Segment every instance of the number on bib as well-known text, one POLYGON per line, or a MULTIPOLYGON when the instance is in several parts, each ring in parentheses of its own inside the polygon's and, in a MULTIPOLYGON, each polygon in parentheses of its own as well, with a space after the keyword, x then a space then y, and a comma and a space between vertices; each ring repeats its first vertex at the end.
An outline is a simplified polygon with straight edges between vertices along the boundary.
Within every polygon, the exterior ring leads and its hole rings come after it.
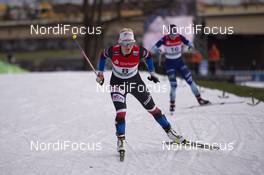
POLYGON ((128 69, 122 69, 122 73, 125 74, 129 73, 128 72, 128 69))

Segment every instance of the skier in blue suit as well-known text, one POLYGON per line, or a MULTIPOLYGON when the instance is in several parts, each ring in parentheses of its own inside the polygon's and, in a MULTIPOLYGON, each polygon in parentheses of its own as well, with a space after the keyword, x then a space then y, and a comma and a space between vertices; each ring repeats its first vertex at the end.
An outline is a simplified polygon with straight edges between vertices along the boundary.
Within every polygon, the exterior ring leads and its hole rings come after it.
POLYGON ((199 104, 202 105, 210 104, 210 102, 209 101, 202 98, 200 93, 195 82, 193 80, 191 72, 188 68, 184 62, 182 58, 182 44, 187 45, 190 49, 194 47, 192 43, 186 39, 183 35, 179 34, 172 29, 176 29, 176 27, 173 23, 169 26, 170 32, 169 34, 164 36, 152 47, 151 52, 153 54, 160 54, 161 52, 160 47, 163 46, 166 59, 165 62, 165 67, 168 78, 169 78, 171 90, 170 91, 170 111, 173 112, 175 111, 176 87, 177 89, 176 75, 177 71, 178 71, 189 85, 199 104))

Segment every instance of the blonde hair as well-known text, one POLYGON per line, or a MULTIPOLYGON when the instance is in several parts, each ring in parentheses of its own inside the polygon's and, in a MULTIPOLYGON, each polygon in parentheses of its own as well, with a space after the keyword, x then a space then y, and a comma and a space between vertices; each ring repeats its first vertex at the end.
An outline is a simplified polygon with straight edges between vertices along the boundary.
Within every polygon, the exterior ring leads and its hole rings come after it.
POLYGON ((130 28, 125 28, 121 29, 119 33, 127 32, 131 32, 134 33, 132 29, 130 28))

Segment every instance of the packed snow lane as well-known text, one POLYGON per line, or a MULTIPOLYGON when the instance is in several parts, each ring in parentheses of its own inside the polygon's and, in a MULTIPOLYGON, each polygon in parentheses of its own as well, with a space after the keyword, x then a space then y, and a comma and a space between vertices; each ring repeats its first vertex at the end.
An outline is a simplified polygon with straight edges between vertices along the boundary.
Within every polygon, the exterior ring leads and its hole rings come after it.
MULTIPOLYGON (((125 161, 120 163, 116 149, 116 142, 114 122, 115 112, 109 93, 98 92, 94 74, 85 72, 62 72, 60 73, 40 73, 9 75, 0 75, 0 174, 7 175, 28 174, 40 175, 53 174, 74 175, 87 174, 91 175, 104 174, 150 174, 157 175, 164 174, 173 175, 182 174, 187 175, 210 174, 219 175, 264 174, 264 104, 262 103, 254 107, 247 105, 251 99, 228 94, 229 98, 225 99, 217 98, 222 92, 215 90, 203 88, 203 96, 216 103, 221 102, 242 102, 230 104, 191 108, 185 107, 198 105, 190 89, 185 83, 180 81, 177 90, 176 111, 173 116, 167 115, 168 119, 176 130, 189 139, 220 144, 222 150, 216 151, 192 150, 178 150, 165 148, 161 141, 168 141, 167 136, 155 121, 131 95, 127 96, 126 136, 127 144, 125 161)), ((160 84, 161 91, 157 92, 159 88, 155 84, 152 94, 155 101, 165 114, 169 114, 168 110, 169 88, 167 78, 160 76, 160 84)), ((147 73, 140 73, 148 86, 154 84, 147 80, 147 73)), ((109 84, 110 72, 107 71, 105 84, 109 84)))

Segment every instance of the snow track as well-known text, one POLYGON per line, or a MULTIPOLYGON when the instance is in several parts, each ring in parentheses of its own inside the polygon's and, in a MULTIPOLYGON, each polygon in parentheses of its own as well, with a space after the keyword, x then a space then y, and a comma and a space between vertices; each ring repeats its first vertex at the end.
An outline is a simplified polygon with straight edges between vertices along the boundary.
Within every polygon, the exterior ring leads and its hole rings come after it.
MULTIPOLYGON (((203 96, 214 102, 231 102, 244 101, 244 103, 220 105, 216 105, 186 109, 189 106, 198 105, 188 86, 181 82, 177 90, 176 112, 174 116, 167 115, 168 119, 176 130, 189 139, 212 143, 213 142, 220 143, 223 149, 225 144, 233 143, 233 149, 216 151, 190 150, 163 150, 162 141, 168 140, 166 135, 153 119, 130 94, 127 98, 128 109, 126 119, 126 127, 127 149, 125 162, 120 162, 116 150, 116 143, 114 121, 115 112, 109 93, 97 92, 94 73, 80 72, 62 72, 60 73, 40 73, 9 75, 0 75, 0 174, 7 175, 27 174, 25 175, 53 175, 57 174, 72 175, 89 174, 93 175, 142 174, 197 175, 212 174, 217 175, 264 174, 264 104, 262 103, 254 107, 245 104, 252 99, 239 97, 228 93, 229 99, 219 99, 220 91, 203 88, 203 96), (80 150, 41 151, 31 150, 31 141, 50 142, 54 144, 57 140, 90 143, 93 147, 93 143, 99 143, 101 149, 84 151, 80 150)), ((165 114, 169 114, 168 109, 168 92, 152 92, 155 101, 165 114)), ((167 79, 161 76, 161 85, 166 85, 166 89, 169 90, 167 79)), ((147 73, 140 73, 147 84, 151 85, 153 83, 146 80, 147 73)), ((110 73, 106 72, 106 84, 109 84, 110 73)))

